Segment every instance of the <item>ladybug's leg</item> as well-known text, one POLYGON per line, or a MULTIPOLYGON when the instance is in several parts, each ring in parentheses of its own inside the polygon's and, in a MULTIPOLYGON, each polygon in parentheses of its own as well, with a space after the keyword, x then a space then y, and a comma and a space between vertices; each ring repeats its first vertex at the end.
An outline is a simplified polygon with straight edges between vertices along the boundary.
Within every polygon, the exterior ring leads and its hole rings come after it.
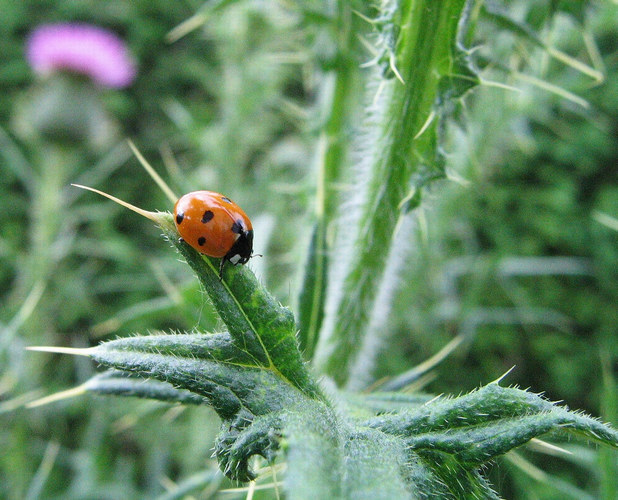
POLYGON ((224 258, 221 258, 219 269, 219 280, 221 281, 222 279, 222 275, 224 267, 226 261, 226 257, 222 257, 224 258))

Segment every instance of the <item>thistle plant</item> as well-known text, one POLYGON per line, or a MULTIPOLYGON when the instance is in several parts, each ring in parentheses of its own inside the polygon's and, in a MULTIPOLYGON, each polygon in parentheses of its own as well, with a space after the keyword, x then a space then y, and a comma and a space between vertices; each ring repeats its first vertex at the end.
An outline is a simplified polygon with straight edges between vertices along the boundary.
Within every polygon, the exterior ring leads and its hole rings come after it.
POLYGON ((88 349, 34 347, 30 349, 88 356, 109 370, 85 383, 80 390, 101 394, 140 397, 184 404, 204 404, 213 407, 222 420, 222 429, 214 448, 221 470, 230 478, 242 482, 256 479, 249 460, 257 454, 272 465, 283 457, 288 464, 284 487, 289 498, 497 498, 479 470, 499 455, 551 431, 573 432, 604 444, 618 446, 618 433, 596 420, 547 401, 541 396, 514 388, 503 387, 498 380, 467 395, 454 398, 412 395, 402 392, 349 393, 330 386, 322 387, 303 359, 297 341, 293 313, 279 304, 257 280, 248 267, 227 267, 220 280, 218 259, 203 256, 179 238, 170 213, 144 211, 121 202, 157 223, 164 234, 196 274, 227 330, 215 333, 153 334, 113 340, 88 349))
POLYGON ((369 391, 376 356, 388 341, 388 317, 399 274, 411 253, 425 192, 445 176, 445 130, 459 102, 481 82, 468 44, 480 11, 480 3, 461 0, 382 2, 374 14, 354 10, 354 4, 339 2, 334 17, 340 30, 338 53, 347 54, 356 42, 355 24, 365 23, 366 40, 374 47, 374 63, 362 72, 345 59, 333 68, 334 91, 323 105, 334 112, 327 114, 321 142, 316 209, 296 313, 279 303, 247 266, 227 266, 219 277, 219 259, 202 255, 180 238, 170 212, 148 212, 91 188, 153 221, 195 274, 223 325, 219 332, 155 333, 108 341, 91 348, 31 348, 87 356, 107 369, 81 386, 78 391, 109 395, 129 396, 213 407, 221 420, 221 430, 214 446, 220 469, 232 480, 243 482, 256 480, 255 457, 262 457, 268 466, 286 465, 281 488, 287 498, 393 499, 398 498, 499 498, 482 472, 490 462, 511 450, 550 433, 579 435, 601 444, 618 447, 618 432, 597 420, 554 403, 537 394, 504 385, 502 377, 472 392, 458 397, 424 395, 405 391, 413 377, 398 377, 369 391), (340 135, 360 112, 364 116, 349 149, 345 149, 340 135), (365 100, 359 110, 351 93, 355 82, 363 81, 365 100), (351 182, 350 195, 343 196, 336 186, 351 182))

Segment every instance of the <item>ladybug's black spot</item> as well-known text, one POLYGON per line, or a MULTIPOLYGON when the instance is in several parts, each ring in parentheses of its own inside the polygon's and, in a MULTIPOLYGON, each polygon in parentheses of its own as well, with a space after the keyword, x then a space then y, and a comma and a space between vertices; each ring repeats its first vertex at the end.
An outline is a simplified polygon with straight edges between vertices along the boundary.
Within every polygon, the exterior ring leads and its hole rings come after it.
POLYGON ((239 219, 233 223, 231 230, 235 233, 237 234, 241 234, 244 230, 244 226, 242 220, 239 219))
POLYGON ((181 212, 176 215, 176 222, 179 226, 181 224, 184 218, 184 213, 181 212))
POLYGON ((214 213, 210 210, 208 210, 204 212, 201 222, 205 224, 206 223, 207 223, 214 218, 214 213))
POLYGON ((221 199, 221 200, 231 204, 233 202, 230 199, 224 196, 221 199))
POLYGON ((201 247, 202 246, 206 243, 206 238, 202 236, 203 237, 198 238, 198 243, 201 247))

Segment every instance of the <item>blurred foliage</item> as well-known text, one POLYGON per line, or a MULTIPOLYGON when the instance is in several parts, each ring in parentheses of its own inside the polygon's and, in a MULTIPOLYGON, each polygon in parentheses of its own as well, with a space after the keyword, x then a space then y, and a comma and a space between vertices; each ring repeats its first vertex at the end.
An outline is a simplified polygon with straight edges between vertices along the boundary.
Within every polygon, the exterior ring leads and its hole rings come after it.
MULTIPOLYGON (((79 384, 95 373, 89 360, 24 353, 25 345, 42 344, 81 347, 96 344, 100 339, 159 329, 216 329, 217 324, 199 286, 149 224, 105 202, 68 187, 70 181, 93 185, 147 209, 169 209, 169 201, 141 170, 123 141, 129 135, 178 193, 198 188, 212 188, 242 200, 256 227, 256 250, 266 256, 251 265, 285 304, 294 300, 302 251, 309 237, 303 230, 313 200, 315 132, 323 122, 319 82, 337 61, 333 41, 339 33, 312 1, 302 6, 277 2, 113 1, 0 0, 0 297, 0 498, 154 498, 168 485, 212 466, 209 458, 218 423, 212 412, 201 407, 183 409, 158 403, 94 397, 75 398, 34 409, 23 409, 24 402, 79 384), (24 38, 38 23, 81 20, 107 27, 124 37, 139 65, 139 79, 126 91, 102 91, 100 97, 118 130, 104 151, 42 142, 21 136, 14 120, 19 104, 39 85, 23 57, 24 38), (173 42, 169 35, 189 20, 196 25, 173 42)), ((616 7, 609 2, 493 2, 549 43, 604 73, 603 83, 548 57, 546 48, 507 29, 491 15, 481 15, 477 31, 483 34, 476 56, 486 80, 507 81, 522 92, 483 87, 467 100, 459 122, 451 124, 450 179, 429 194, 426 229, 405 272, 391 323, 397 333, 381 358, 377 376, 399 373, 437 352, 456 333, 466 333, 469 343, 440 367, 429 389, 435 393, 467 391, 517 366, 511 380, 617 423, 616 404, 618 269, 618 233, 596 221, 595 212, 618 217, 618 101, 616 7), (588 108, 523 82, 514 71, 552 82, 587 100, 588 108), (552 274, 539 275, 526 257, 557 257, 552 274)), ((587 465, 570 466, 558 458, 547 462, 552 473, 590 491, 596 480, 596 454, 587 465)), ((506 479, 502 473, 495 482, 508 498, 529 498, 535 486, 517 469, 506 479)), ((538 498, 562 498, 552 486, 539 485, 538 498)), ((608 471, 615 467, 615 455, 605 459, 608 471)))
POLYGON ((3 14, 0 42, 0 150, 1 232, 0 245, 1 324, 0 367, 0 441, 4 451, 0 460, 0 498, 36 498, 37 484, 45 485, 45 496, 68 498, 152 498, 164 490, 160 481, 173 481, 208 467, 218 423, 210 409, 168 407, 160 404, 81 397, 35 410, 12 409, 32 399, 73 386, 93 376, 93 366, 83 361, 54 356, 45 362, 23 353, 25 345, 42 344, 87 346, 109 336, 159 329, 216 329, 215 317, 193 277, 171 254, 155 229, 105 202, 88 196, 67 184, 74 182, 95 185, 146 208, 166 210, 170 203, 132 157, 123 137, 131 136, 178 193, 207 186, 246 200, 242 205, 253 214, 260 245, 268 246, 276 212, 290 221, 280 232, 283 239, 273 241, 272 264, 262 265, 267 274, 271 265, 291 270, 294 263, 286 256, 294 230, 293 214, 303 215, 295 185, 304 176, 309 148, 298 132, 304 89, 300 59, 278 61, 276 53, 306 48, 302 29, 296 37, 283 36, 299 24, 298 12, 239 2, 220 11, 198 2, 76 2, 30 1, 1 3, 3 14), (125 38, 139 66, 138 80, 126 91, 100 90, 100 98, 118 129, 115 140, 96 152, 80 144, 55 144, 21 134, 16 124, 17 104, 45 81, 36 80, 24 58, 24 39, 37 24, 60 21, 89 22, 109 28, 125 38), (172 43, 166 36, 197 12, 207 12, 211 19, 172 43), (276 188, 269 179, 275 179, 281 186, 277 204, 265 205, 263 193, 276 188), (59 445, 51 465, 43 460, 49 442, 59 445), (256 54, 247 58, 248 48, 256 54))

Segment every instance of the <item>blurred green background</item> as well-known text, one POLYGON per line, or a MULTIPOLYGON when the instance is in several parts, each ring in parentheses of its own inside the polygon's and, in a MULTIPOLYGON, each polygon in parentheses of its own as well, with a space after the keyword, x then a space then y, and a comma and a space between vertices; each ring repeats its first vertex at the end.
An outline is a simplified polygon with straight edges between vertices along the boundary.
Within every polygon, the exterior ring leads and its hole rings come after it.
MULTIPOLYGON (((150 223, 100 197, 68 186, 72 182, 96 187, 148 210, 171 210, 170 202, 139 165, 125 142, 129 136, 177 194, 199 189, 218 190, 238 201, 253 219, 260 258, 250 265, 284 304, 295 305, 315 190, 316 143, 323 120, 323 84, 336 64, 336 29, 328 24, 327 7, 319 3, 159 1, 1 1, 0 46, 0 450, 0 498, 154 498, 172 483, 214 466, 210 457, 218 423, 215 413, 203 408, 183 409, 158 403, 83 395, 31 409, 23 408, 30 400, 80 385, 97 371, 88 359, 26 352, 26 345, 90 346, 105 339, 158 330, 217 330, 218 324, 197 282, 150 223), (53 140, 31 133, 27 109, 51 84, 35 76, 23 54, 27 34, 41 22, 86 21, 112 30, 126 41, 138 64, 138 77, 128 89, 96 89, 97 109, 107 127, 105 137, 77 135, 78 140, 53 140)), ((618 424, 616 377, 618 370, 618 169, 618 22, 615 2, 507 2, 509 15, 533 28, 541 39, 582 61, 603 76, 596 79, 550 57, 545 48, 486 15, 477 25, 477 63, 483 67, 483 79, 518 87, 517 91, 483 85, 468 97, 448 130, 448 177, 425 194, 422 228, 416 236, 416 250, 404 274, 389 327, 394 331, 392 343, 384 346, 375 378, 395 375, 432 356, 457 333, 467 339, 425 382, 424 390, 434 393, 465 393, 517 366, 507 380, 618 424), (533 77, 583 98, 587 104, 538 86, 533 77)), ((571 466, 562 459, 524 455, 555 475, 552 481, 531 481, 511 461, 497 467, 492 480, 506 498, 565 498, 562 479, 586 491, 598 493, 599 459, 616 463, 616 454, 598 456, 589 449, 587 459, 571 466)), ((367 52, 353 56, 359 64, 371 58, 367 52)))

